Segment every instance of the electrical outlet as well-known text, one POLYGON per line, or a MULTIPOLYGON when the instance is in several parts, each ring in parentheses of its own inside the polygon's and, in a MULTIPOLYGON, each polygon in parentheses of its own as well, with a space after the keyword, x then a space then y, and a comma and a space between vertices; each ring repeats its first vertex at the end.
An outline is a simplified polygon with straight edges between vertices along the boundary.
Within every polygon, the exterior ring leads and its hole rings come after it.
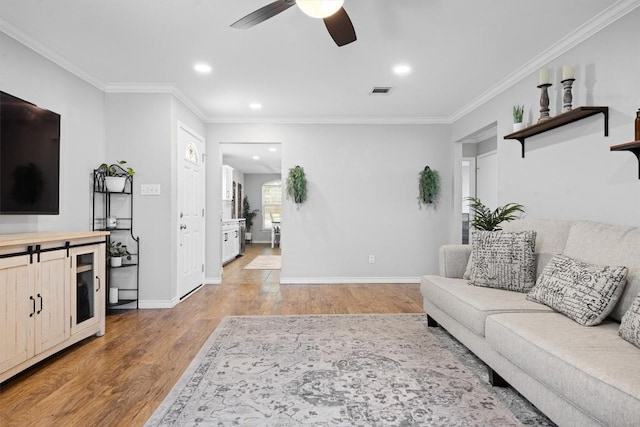
POLYGON ((370 264, 374 264, 375 262, 375 256, 373 255, 369 255, 368 261, 370 264))

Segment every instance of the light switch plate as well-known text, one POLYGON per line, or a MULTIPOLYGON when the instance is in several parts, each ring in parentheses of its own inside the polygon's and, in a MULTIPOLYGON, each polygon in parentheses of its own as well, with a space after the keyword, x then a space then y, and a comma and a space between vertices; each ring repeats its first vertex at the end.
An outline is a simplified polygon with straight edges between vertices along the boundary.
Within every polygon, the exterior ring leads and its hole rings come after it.
POLYGON ((155 196, 160 195, 160 184, 141 184, 140 190, 141 188, 140 194, 144 196, 155 196))

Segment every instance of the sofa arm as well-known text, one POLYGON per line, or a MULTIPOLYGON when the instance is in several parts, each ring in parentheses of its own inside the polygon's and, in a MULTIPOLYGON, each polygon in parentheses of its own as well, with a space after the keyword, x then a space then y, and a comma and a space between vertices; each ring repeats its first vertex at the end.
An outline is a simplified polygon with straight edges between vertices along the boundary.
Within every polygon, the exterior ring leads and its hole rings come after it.
POLYGON ((464 273, 471 253, 471 245, 453 244, 455 245, 444 245, 440 247, 439 254, 439 275, 443 277, 454 278, 463 278, 464 273))

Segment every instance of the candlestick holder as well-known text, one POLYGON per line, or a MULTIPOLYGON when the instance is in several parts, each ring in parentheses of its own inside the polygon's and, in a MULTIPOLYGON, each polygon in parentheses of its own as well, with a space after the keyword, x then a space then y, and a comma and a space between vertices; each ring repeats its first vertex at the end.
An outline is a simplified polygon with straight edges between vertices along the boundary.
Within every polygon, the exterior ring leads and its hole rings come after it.
POLYGON ((572 111, 572 85, 575 80, 576 79, 570 78, 560 81, 563 85, 564 90, 563 91, 563 112, 572 111))
POLYGON ((550 119, 549 111, 550 111, 549 107, 549 103, 548 88, 553 84, 547 83, 536 86, 541 89, 540 104, 540 116, 537 123, 540 123, 550 119))

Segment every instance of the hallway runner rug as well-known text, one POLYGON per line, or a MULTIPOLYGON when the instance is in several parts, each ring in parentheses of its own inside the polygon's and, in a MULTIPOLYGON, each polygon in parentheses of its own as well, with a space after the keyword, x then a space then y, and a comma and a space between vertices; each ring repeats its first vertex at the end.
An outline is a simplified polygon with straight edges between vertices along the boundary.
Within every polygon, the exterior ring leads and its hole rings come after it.
POLYGON ((258 255, 255 259, 248 263, 244 268, 245 269, 277 270, 281 269, 281 255, 258 255))
POLYGON ((489 426, 554 425, 511 388, 494 388, 489 385, 485 366, 458 342, 440 328, 427 328, 425 314, 381 315, 254 316, 226 317, 212 334, 177 384, 149 420, 146 426, 458 426, 489 426))

